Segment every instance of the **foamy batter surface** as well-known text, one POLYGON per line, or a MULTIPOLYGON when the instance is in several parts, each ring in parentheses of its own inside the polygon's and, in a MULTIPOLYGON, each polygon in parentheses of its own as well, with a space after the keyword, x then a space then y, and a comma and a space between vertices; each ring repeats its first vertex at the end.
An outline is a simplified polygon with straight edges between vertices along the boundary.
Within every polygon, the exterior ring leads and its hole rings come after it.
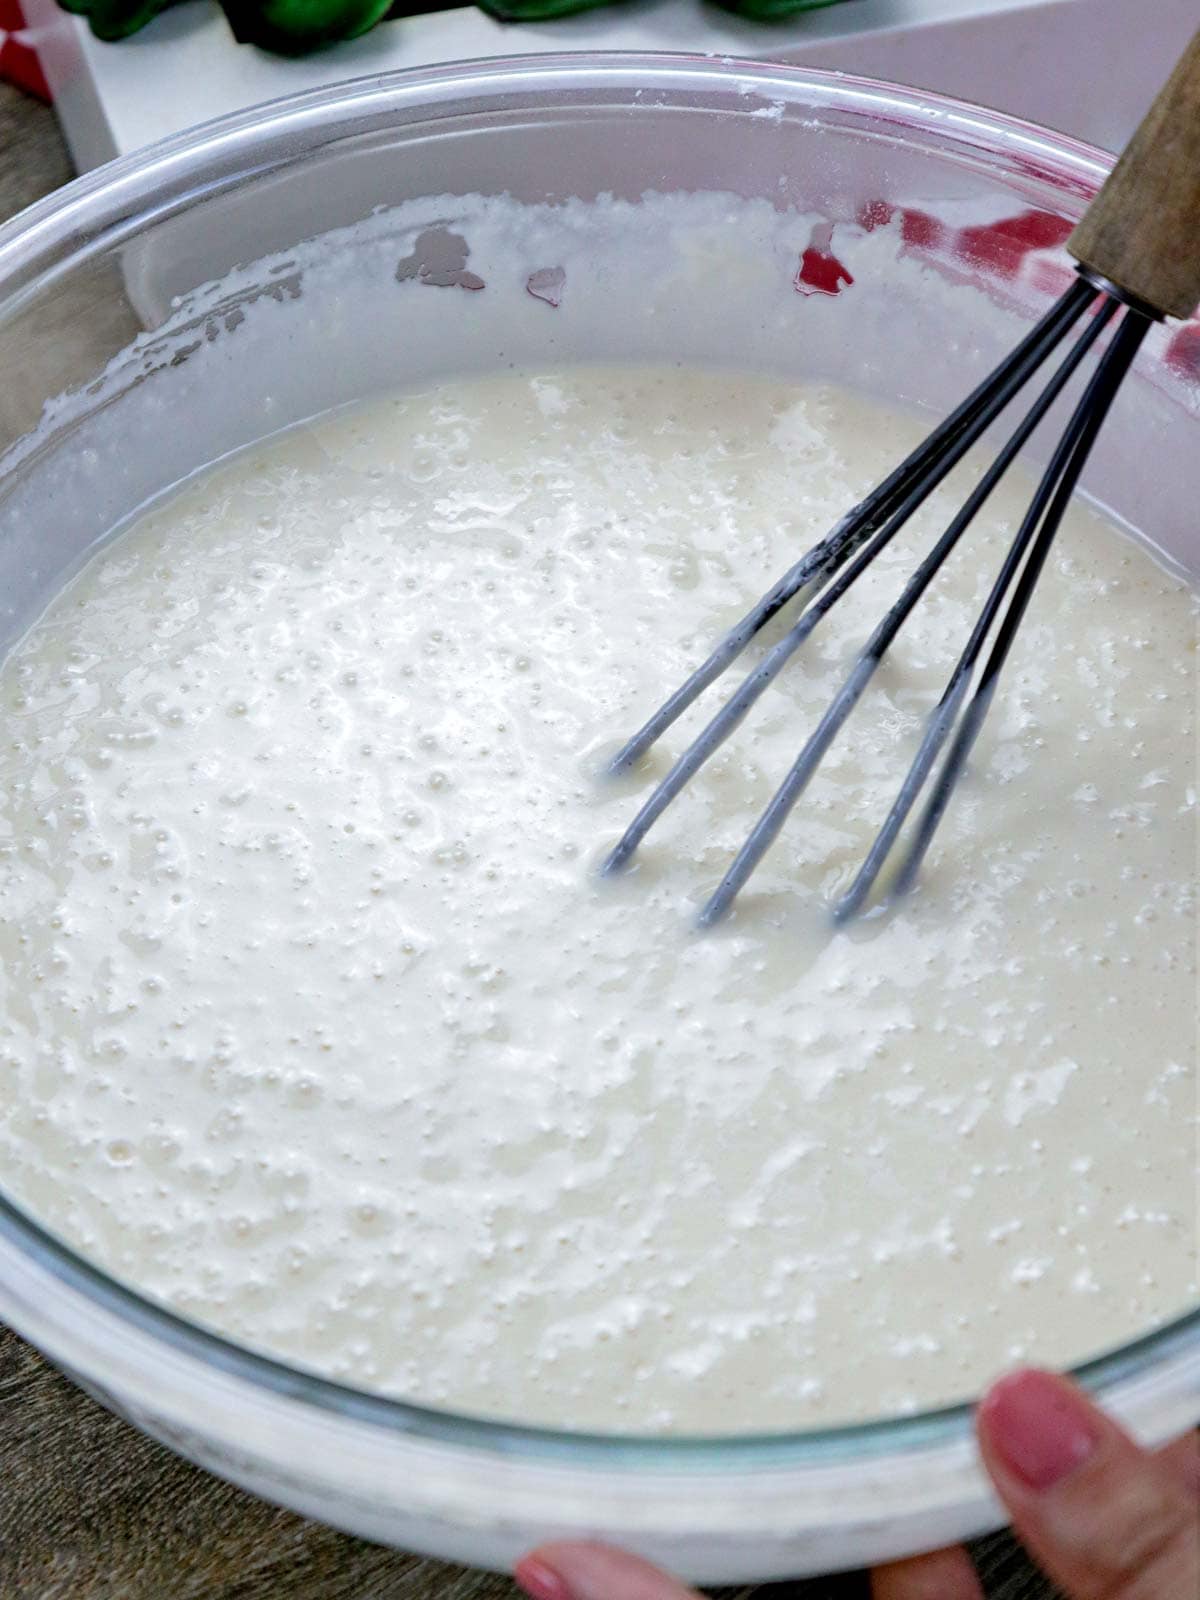
MULTIPOLYGON (((356 1383, 464 1411, 602 1429, 708 1432, 773 1429, 893 1412, 968 1395, 1012 1360, 1073 1361, 1145 1330, 1195 1297, 1195 601, 1139 549, 1082 508, 1067 519, 974 760, 913 898, 833 933, 827 917, 883 817, 1023 506, 1023 483, 999 494, 909 625, 728 925, 699 937, 691 922, 910 566, 915 533, 886 554, 653 833, 631 875, 599 885, 593 872, 652 782, 716 703, 711 695, 630 781, 599 782, 601 762, 703 655, 714 638, 920 435, 921 428, 840 395, 755 379, 669 371, 578 371, 466 381, 339 415, 293 433, 191 484, 96 557, 0 670, 0 1172, 17 1199, 114 1273, 235 1337, 356 1383)), ((935 497, 925 537, 962 497, 962 478, 935 497)))

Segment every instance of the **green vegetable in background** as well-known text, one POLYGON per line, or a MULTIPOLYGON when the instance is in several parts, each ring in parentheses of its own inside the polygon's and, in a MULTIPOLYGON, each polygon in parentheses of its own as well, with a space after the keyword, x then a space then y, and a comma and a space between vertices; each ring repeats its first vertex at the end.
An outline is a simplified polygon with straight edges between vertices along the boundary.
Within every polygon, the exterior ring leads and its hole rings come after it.
POLYGON ((58 0, 63 10, 85 17, 93 34, 102 40, 115 41, 126 37, 138 31, 158 14, 173 4, 175 0, 58 0))
MULTIPOLYGON (((219 0, 236 40, 284 56, 299 56, 364 34, 385 18, 449 8, 456 0, 219 0)), ((58 0, 63 9, 86 18, 93 33, 102 40, 117 41, 135 33, 177 0, 58 0)), ((608 4, 613 0, 477 0, 479 7, 503 22, 547 21, 608 4)), ((724 9, 757 21, 774 22, 839 0, 716 0, 724 9)))
POLYGON ((237 42, 251 44, 280 55, 301 55, 345 39, 352 39, 368 31, 392 11, 393 0, 220 0, 237 42))
POLYGON ((550 20, 611 3, 611 0, 476 0, 478 6, 501 21, 508 22, 539 21, 550 20))
POLYGON ((784 21, 800 12, 822 8, 828 5, 838 3, 838 0, 716 0, 722 8, 752 20, 768 22, 784 21))

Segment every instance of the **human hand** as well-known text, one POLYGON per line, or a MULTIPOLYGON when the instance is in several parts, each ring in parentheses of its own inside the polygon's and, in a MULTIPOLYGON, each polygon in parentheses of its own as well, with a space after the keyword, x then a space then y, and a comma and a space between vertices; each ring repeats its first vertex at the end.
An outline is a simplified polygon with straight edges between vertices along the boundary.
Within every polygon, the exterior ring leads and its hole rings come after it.
MULTIPOLYGON (((990 1390, 977 1412, 977 1430, 983 1461, 1024 1545, 1069 1600, 1196 1600, 1200 1592, 1200 1454, 1194 1434, 1158 1452, 1144 1451, 1067 1380, 1030 1369, 1005 1378, 990 1390)), ((517 1582, 533 1600, 699 1600, 695 1593, 635 1556, 595 1543, 557 1543, 538 1548, 516 1566, 517 1582)), ((872 1574, 872 1600, 984 1600, 982 1589, 964 1550, 948 1550, 878 1568, 872 1574)))

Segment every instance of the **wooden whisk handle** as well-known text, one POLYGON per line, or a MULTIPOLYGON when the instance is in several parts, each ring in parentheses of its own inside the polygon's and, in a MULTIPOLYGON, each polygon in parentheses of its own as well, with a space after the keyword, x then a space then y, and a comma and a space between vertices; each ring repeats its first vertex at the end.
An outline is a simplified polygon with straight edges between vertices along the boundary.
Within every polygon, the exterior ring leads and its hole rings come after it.
POLYGON ((1067 249, 1080 263, 1164 315, 1187 319, 1200 303, 1200 35, 1198 31, 1098 195, 1067 241, 1067 249))

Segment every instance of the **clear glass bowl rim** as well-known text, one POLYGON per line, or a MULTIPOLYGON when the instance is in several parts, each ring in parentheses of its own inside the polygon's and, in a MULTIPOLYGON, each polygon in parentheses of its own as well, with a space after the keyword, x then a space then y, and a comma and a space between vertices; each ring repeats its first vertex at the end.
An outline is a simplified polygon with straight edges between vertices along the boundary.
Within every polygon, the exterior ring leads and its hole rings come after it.
MULTIPOLYGON (((354 80, 276 100, 204 124, 95 169, 0 225, 0 318, 45 278, 112 247, 150 219, 191 201, 215 164, 230 179, 260 172, 333 138, 347 137, 402 111, 411 127, 413 110, 481 97, 587 89, 628 92, 625 109, 636 115, 635 94, 699 92, 730 97, 727 112, 748 114, 762 96, 871 125, 960 152, 1001 174, 1032 173, 1078 205, 1091 197, 1112 165, 1111 155, 1071 137, 967 102, 866 78, 764 62, 673 53, 581 52, 454 62, 354 80), (278 143, 269 162, 254 159, 278 143)), ((515 1457, 569 1460, 575 1465, 660 1471, 780 1467, 936 1448, 962 1442, 970 1433, 974 1406, 964 1402, 915 1414, 802 1431, 712 1436, 601 1434, 528 1426, 427 1407, 346 1385, 255 1351, 182 1316, 110 1276, 28 1215, 0 1189, 0 1235, 69 1291, 188 1359, 275 1396, 395 1434, 515 1457)), ((1199 1308, 1073 1369, 1073 1377, 1101 1396, 1127 1379, 1180 1362, 1190 1366, 1200 1352, 1199 1308)))

